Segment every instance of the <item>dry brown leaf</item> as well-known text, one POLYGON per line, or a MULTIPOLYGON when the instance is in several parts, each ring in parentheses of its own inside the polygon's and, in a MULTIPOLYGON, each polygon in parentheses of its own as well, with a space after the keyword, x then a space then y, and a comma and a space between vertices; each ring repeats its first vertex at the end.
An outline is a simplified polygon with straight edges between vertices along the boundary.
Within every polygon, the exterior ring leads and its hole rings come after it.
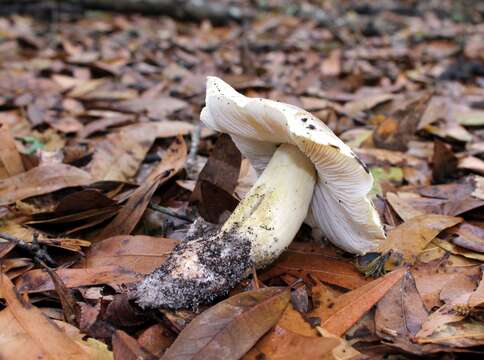
POLYGON ((427 214, 415 217, 391 230, 386 241, 382 242, 379 249, 382 253, 392 251, 401 255, 405 263, 413 263, 422 250, 443 230, 462 222, 462 218, 453 217, 442 215, 427 214))
POLYGON ((357 289, 344 294, 337 298, 330 315, 321 323, 321 327, 335 335, 341 336, 349 329, 386 294, 386 292, 405 274, 406 269, 402 268, 396 270, 357 289))
POLYGON ((418 291, 426 307, 429 311, 442 305, 440 298, 441 291, 455 278, 461 278, 466 277, 471 279, 480 275, 479 266, 474 265, 472 266, 463 266, 453 267, 449 265, 449 261, 439 259, 425 264, 418 264, 411 269, 412 274, 415 280, 418 291))
POLYGON ((321 281, 348 289, 354 289, 364 285, 369 282, 352 264, 335 256, 329 256, 324 248, 318 244, 292 243, 289 247, 278 259, 269 270, 261 275, 261 280, 267 279, 287 273, 297 277, 301 277, 310 274, 321 281))
POLYGON ((281 327, 276 326, 260 341, 256 344, 254 349, 248 354, 241 359, 246 360, 257 360, 262 358, 272 360, 311 359, 331 360, 336 359, 331 352, 340 344, 336 338, 308 336, 302 335, 281 327))
POLYGON ((176 121, 165 121, 161 122, 149 122, 123 127, 120 131, 110 134, 102 141, 97 144, 94 150, 93 159, 89 165, 90 172, 95 180, 100 180, 127 181, 132 179, 138 170, 139 166, 156 138, 163 137, 171 137, 179 135, 184 135, 192 131, 193 127, 190 123, 176 121))
POLYGON ((161 359, 166 360, 175 359, 179 360, 190 359, 219 359, 223 360, 238 359, 250 349, 264 333, 276 324, 289 302, 290 296, 290 289, 268 287, 242 293, 234 296, 215 305, 198 316, 181 332, 173 344, 165 353, 161 359))
POLYGON ((0 347, 0 351, 6 359, 19 359, 19 351, 24 352, 24 359, 32 359, 42 357, 50 359, 83 359, 88 360, 92 358, 88 352, 64 333, 38 310, 19 296, 10 280, 5 275, 0 274, 1 281, 0 285, 2 290, 3 295, 8 305, 7 309, 2 311, 2 332, 5 343, 0 347), (29 342, 37 351, 26 346, 29 342), (6 334, 10 334, 10 338, 5 338, 6 334))
POLYGON ((421 329, 416 335, 416 339, 418 343, 427 344, 438 344, 457 347, 472 347, 484 344, 484 325, 482 321, 473 320, 472 318, 466 319, 464 314, 459 313, 453 309, 452 305, 444 305, 429 316, 423 324, 421 329))
POLYGON ((391 288, 387 293, 378 303, 375 314, 375 323, 378 336, 391 344, 405 351, 420 355, 443 350, 441 347, 429 345, 417 345, 412 341, 424 322, 427 318, 428 314, 418 291, 411 273, 407 272, 404 277, 391 288))
POLYGON ((141 235, 132 236, 128 235, 121 235, 105 239, 92 245, 79 265, 80 268, 92 268, 110 265, 116 265, 131 269, 137 272, 146 273, 159 266, 176 245, 178 241, 165 238, 145 236, 141 235))
POLYGON ((437 238, 432 241, 435 245, 436 245, 450 253, 454 254, 455 255, 460 255, 470 259, 478 260, 482 262, 484 262, 484 254, 466 249, 467 248, 460 247, 448 241, 441 239, 437 238))
POLYGON ((173 342, 175 337, 166 327, 161 324, 156 324, 149 327, 140 334, 137 340, 140 345, 147 350, 156 356, 160 357, 163 353, 173 342))
POLYGON ((146 350, 133 338, 125 332, 121 330, 116 330, 116 331, 112 338, 112 342, 113 350, 114 360, 136 360, 140 359, 145 360, 154 360, 158 358, 146 350))
POLYGON ((24 172, 25 170, 22 160, 9 127, 7 123, 0 121, 0 168, 2 165, 6 172, 4 177, 0 176, 0 179, 12 176, 17 175, 24 172))
POLYGON ((187 151, 185 142, 180 135, 171 145, 167 150, 166 154, 160 162, 151 172, 148 177, 131 195, 128 201, 115 217, 96 237, 96 239, 103 239, 114 236, 131 233, 141 218, 158 186, 167 181, 182 169, 186 159, 187 151))
MULTIPOLYGON (((171 239, 142 236, 118 236, 106 239, 96 244, 86 257, 87 264, 80 263, 79 268, 55 270, 61 279, 68 288, 72 288, 82 286, 103 284, 116 285, 134 282, 140 279, 143 275, 152 271, 161 265, 177 242, 171 239)), ((53 283, 45 271, 37 269, 28 272, 19 278, 17 285, 21 291, 36 292, 51 290, 55 288, 53 283)))
POLYGON ((34 168, 28 171, 6 179, 0 180, 0 206, 7 205, 26 198, 49 193, 63 188, 81 186, 87 185, 93 182, 92 177, 84 171, 78 168, 69 165, 61 164, 52 164, 50 165, 42 165, 34 168))

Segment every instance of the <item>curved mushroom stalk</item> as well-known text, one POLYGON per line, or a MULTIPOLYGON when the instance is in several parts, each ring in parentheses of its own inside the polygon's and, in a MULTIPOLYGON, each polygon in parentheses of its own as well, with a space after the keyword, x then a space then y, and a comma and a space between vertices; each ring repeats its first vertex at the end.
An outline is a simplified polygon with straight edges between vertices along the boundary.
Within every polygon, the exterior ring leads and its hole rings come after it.
POLYGON ((195 308, 201 303, 206 302, 226 293, 248 274, 252 266, 263 267, 276 259, 291 242, 306 217, 311 201, 316 180, 316 171, 311 161, 294 145, 283 144, 278 147, 264 171, 245 198, 243 199, 218 233, 183 243, 177 246, 162 267, 146 277, 137 288, 137 301, 142 307, 195 308))
POLYGON ((351 253, 364 254, 373 251, 385 237, 379 217, 368 196, 374 180, 367 168, 345 144, 321 121, 309 113, 297 107, 265 99, 246 97, 218 78, 209 77, 207 81, 206 105, 201 114, 201 121, 210 128, 229 134, 240 151, 262 175, 219 232, 180 244, 162 267, 146 277, 138 287, 136 295, 139 305, 146 307, 193 308, 225 293, 247 274, 251 266, 261 267, 275 260, 292 240, 310 210, 311 219, 335 245, 351 253))

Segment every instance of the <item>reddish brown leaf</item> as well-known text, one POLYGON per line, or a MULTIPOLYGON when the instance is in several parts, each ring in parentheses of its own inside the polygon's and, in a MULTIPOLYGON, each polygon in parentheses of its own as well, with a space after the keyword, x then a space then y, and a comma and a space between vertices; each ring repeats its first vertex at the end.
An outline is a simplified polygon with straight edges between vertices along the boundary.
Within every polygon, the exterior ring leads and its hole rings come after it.
POLYGON ((326 251, 318 244, 293 243, 289 247, 272 266, 268 271, 261 275, 261 279, 263 280, 277 276, 286 273, 299 277, 309 274, 322 281, 331 284, 340 286, 347 289, 355 289, 369 282, 362 274, 358 272, 354 266, 350 263, 337 257, 328 256, 326 251))
POLYGON ((187 149, 184 141, 182 137, 178 137, 166 151, 166 155, 156 167, 152 171, 148 177, 139 188, 134 191, 128 201, 116 216, 96 237, 98 239, 103 239, 117 235, 128 234, 132 232, 142 216, 148 205, 154 192, 157 190, 158 186, 164 183, 178 172, 183 166, 185 162, 187 149))
POLYGON ((394 251, 402 255, 403 259, 406 263, 413 263, 420 252, 443 230, 462 222, 462 218, 453 217, 442 215, 437 215, 430 214, 426 215, 421 215, 413 218, 391 230, 386 240, 381 243, 379 250, 382 252, 394 251))
POLYGON ((161 324, 156 324, 143 331, 137 339, 139 344, 150 352, 156 356, 160 357, 167 348, 173 343, 174 339, 174 335, 167 329, 161 324))
POLYGON ((238 359, 250 349, 264 333, 268 331, 278 320, 289 302, 290 294, 289 289, 269 287, 242 293, 221 302, 207 310, 197 317, 182 331, 173 344, 166 352, 162 358, 164 360, 176 359, 180 360, 187 359, 222 359, 226 360, 238 359))
POLYGON ((327 338, 301 335, 281 327, 277 326, 269 332, 270 333, 257 343, 254 349, 250 353, 243 357, 244 360, 275 359, 287 360, 294 359, 312 359, 331 360, 335 359, 331 351, 339 345, 339 340, 332 338, 327 338))
POLYGON ((124 127, 120 131, 108 135, 106 139, 97 144, 94 152, 93 159, 89 165, 90 172, 95 180, 109 180, 126 181, 131 179, 136 173, 141 163, 154 141, 158 137, 169 137, 187 134, 192 130, 193 126, 187 123, 171 121, 169 122, 151 122, 138 124, 124 127))
MULTIPOLYGON (((88 360, 92 358, 85 349, 71 339, 48 319, 36 308, 21 298, 8 278, 4 275, 0 273, 0 286, 8 306, 7 310, 0 312, 3 314, 7 311, 11 314, 11 319, 9 324, 4 322, 2 328, 5 334, 16 335, 24 334, 26 341, 38 349, 42 356, 51 359, 83 359, 88 360)), ((19 351, 23 352, 19 347, 19 351)))
POLYGON ((50 164, 36 167, 28 171, 6 179, 0 180, 0 206, 5 205, 33 196, 45 194, 61 189, 69 187, 73 187, 87 185, 93 181, 90 175, 84 171, 73 166, 62 164, 50 164))
POLYGON ((405 273, 406 269, 402 268, 396 270, 357 289, 338 297, 336 301, 330 316, 322 322, 321 327, 338 336, 341 336, 381 299, 386 293, 405 273))
POLYGON ((130 336, 125 332, 121 330, 117 330, 113 336, 112 340, 114 360, 153 360, 158 358, 142 348, 140 344, 135 339, 130 336))
MULTIPOLYGON (((60 269, 55 271, 68 288, 90 285, 103 284, 115 285, 134 282, 140 279, 142 275, 150 272, 160 266, 177 242, 171 239, 142 236, 119 236, 117 237, 109 238, 96 244, 87 254, 85 263, 80 263, 78 269, 60 269)), ((39 269, 27 272, 19 279, 18 286, 21 291, 35 292, 53 290, 55 286, 46 272, 39 269)))
POLYGON ((8 125, 0 120, 0 179, 10 177, 21 173, 25 171, 20 154, 16 146, 15 142, 8 125))

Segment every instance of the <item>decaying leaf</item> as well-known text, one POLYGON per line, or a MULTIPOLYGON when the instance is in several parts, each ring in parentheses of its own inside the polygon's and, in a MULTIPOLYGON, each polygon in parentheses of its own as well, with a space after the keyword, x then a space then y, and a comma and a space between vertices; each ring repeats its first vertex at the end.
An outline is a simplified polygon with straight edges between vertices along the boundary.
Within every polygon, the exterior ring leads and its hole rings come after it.
POLYGON ((269 270, 260 277, 264 280, 284 273, 288 273, 298 277, 310 274, 321 281, 348 289, 355 289, 368 283, 368 280, 360 273, 356 269, 353 265, 334 256, 328 256, 323 248, 318 244, 292 243, 289 247, 279 258, 269 270))
POLYGON ((93 178, 88 173, 78 168, 69 165, 61 164, 52 164, 48 165, 42 165, 34 168, 26 172, 1 180, 0 181, 0 206, 10 204, 28 197, 45 194, 64 188, 88 185, 93 182, 93 178))
POLYGON ((428 214, 415 217, 391 230, 386 241, 382 242, 379 250, 384 253, 391 251, 400 254, 403 258, 404 262, 409 263, 413 262, 417 256, 425 247, 429 243, 443 230, 462 222, 462 218, 453 217, 441 215, 432 215, 428 214))
POLYGON ((181 170, 185 162, 186 156, 186 145, 182 137, 178 137, 168 149, 164 158, 152 171, 142 185, 135 190, 125 205, 111 222, 97 235, 97 239, 103 239, 114 236, 124 234, 129 234, 132 232, 142 216, 148 205, 154 192, 157 190, 158 186, 165 182, 181 170))
POLYGON ((25 171, 20 154, 16 146, 15 142, 8 125, 0 121, 0 179, 5 178, 12 176, 17 175, 25 171))
POLYGON ((189 123, 169 121, 171 122, 150 122, 127 126, 118 131, 107 136, 106 140, 102 141, 95 146, 93 159, 89 165, 90 173, 95 180, 128 181, 135 175, 142 161, 156 138, 161 137, 172 137, 177 135, 189 133, 193 127, 189 123))
POLYGON ((406 272, 405 267, 394 271, 359 288, 340 296, 336 300, 331 312, 328 317, 321 322, 321 327, 335 335, 341 336, 381 299, 385 294, 406 272))
POLYGON ((9 279, 2 274, 1 277, 1 284, 2 292, 7 302, 8 307, 0 313, 0 322, 3 322, 2 329, 2 344, 0 351, 5 359, 32 359, 42 357, 53 359, 65 359, 66 357, 72 359, 107 359, 111 358, 106 350, 98 349, 91 347, 87 344, 80 344, 63 331, 54 323, 43 315, 40 310, 34 307, 19 296, 9 279))
POLYGON ((176 359, 238 359, 250 349, 262 335, 275 325, 288 304, 290 297, 289 289, 269 287, 242 293, 221 302, 207 310, 197 317, 182 331, 173 344, 162 357, 163 360, 176 359))

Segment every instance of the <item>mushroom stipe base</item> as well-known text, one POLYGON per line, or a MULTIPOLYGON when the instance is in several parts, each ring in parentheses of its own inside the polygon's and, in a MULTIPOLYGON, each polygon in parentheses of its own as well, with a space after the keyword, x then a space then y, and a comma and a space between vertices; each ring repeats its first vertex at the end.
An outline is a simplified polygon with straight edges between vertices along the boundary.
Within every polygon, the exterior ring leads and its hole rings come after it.
POLYGON ((224 295, 249 273, 252 265, 250 256, 251 250, 251 244, 250 240, 232 232, 224 232, 214 236, 208 235, 202 238, 184 242, 176 246, 169 258, 162 266, 144 278, 137 288, 135 296, 139 305, 144 308, 152 308, 161 307, 173 309, 188 308, 197 309, 200 304, 210 302, 219 297, 224 295))

